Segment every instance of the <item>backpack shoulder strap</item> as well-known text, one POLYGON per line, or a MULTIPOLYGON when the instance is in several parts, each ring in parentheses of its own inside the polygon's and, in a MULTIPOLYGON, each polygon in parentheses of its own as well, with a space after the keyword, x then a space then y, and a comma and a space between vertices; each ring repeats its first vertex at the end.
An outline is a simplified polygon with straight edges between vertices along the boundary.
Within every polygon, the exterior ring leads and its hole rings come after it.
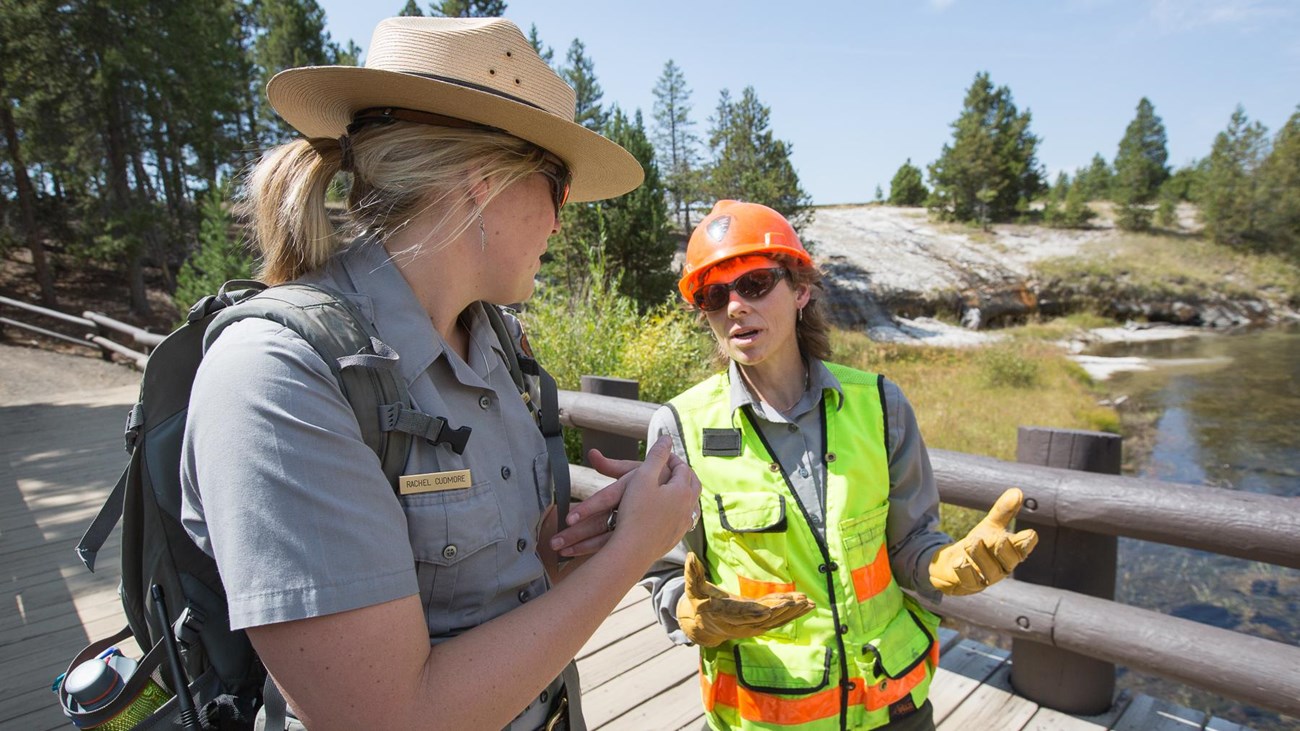
POLYGON ((558 392, 556 382, 529 353, 523 352, 522 335, 517 339, 511 335, 504 319, 502 308, 485 302, 484 309, 502 347, 511 376, 523 400, 527 405, 546 441, 559 527, 564 527, 570 501, 571 489, 567 457, 564 446, 562 426, 559 419, 558 392), (531 378, 540 390, 540 405, 534 402, 529 382, 531 378))
POLYGON ((328 289, 300 283, 291 283, 273 287, 220 314, 207 329, 204 345, 206 349, 231 323, 250 318, 266 319, 291 329, 299 335, 319 354, 336 378, 355 414, 365 443, 379 456, 386 478, 395 487, 404 468, 411 443, 411 433, 392 427, 396 416, 409 412, 410 397, 406 384, 397 370, 398 354, 380 340, 374 327, 345 296, 328 289))

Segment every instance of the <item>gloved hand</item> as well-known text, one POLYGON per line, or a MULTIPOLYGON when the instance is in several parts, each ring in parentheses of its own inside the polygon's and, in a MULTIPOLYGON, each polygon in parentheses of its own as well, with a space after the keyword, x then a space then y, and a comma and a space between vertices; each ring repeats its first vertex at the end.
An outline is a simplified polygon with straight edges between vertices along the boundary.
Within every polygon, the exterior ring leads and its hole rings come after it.
POLYGON ((1037 544, 1038 536, 1034 530, 1026 529, 1014 534, 1009 533, 1008 527, 1022 506, 1023 494, 1019 489, 1013 488, 1003 492, 986 517, 960 541, 940 548, 934 555, 929 566, 930 581, 935 588, 948 595, 967 595, 977 593, 1009 575, 1018 564, 1026 558, 1037 544))
POLYGON ((706 580, 703 564, 693 551, 687 556, 685 567, 685 592, 679 601, 676 610, 680 626, 691 641, 700 646, 714 647, 726 640, 753 637, 785 624, 811 611, 815 605, 801 592, 771 593, 753 600, 731 594, 706 580))

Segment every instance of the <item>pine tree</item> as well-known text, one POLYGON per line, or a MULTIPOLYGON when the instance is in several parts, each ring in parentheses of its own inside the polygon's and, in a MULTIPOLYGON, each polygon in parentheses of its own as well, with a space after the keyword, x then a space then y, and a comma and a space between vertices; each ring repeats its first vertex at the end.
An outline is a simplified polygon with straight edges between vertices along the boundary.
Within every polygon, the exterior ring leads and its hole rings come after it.
MULTIPOLYGON (((301 66, 334 64, 339 51, 325 28, 325 13, 315 0, 258 0, 256 6, 256 24, 262 31, 256 38, 253 57, 257 68, 257 98, 262 99, 262 91, 272 76, 284 69, 301 66)), ((272 144, 291 139, 295 134, 267 104, 259 104, 262 144, 272 144)))
POLYGON ((531 24, 528 39, 529 43, 541 58, 545 62, 553 67, 553 61, 554 51, 549 47, 545 46, 541 40, 536 24, 531 24))
POLYGON ((1267 129, 1258 122, 1251 123, 1242 107, 1237 106, 1226 129, 1217 135, 1207 162, 1199 204, 1208 235, 1217 242, 1239 248, 1257 248, 1261 242, 1260 218, 1262 201, 1257 189, 1259 182, 1257 174, 1268 153, 1267 129))
POLYGON ((994 87, 987 72, 980 72, 975 78, 965 97, 962 114, 951 124, 954 131, 953 142, 945 145, 938 160, 930 165, 930 180, 933 187, 928 205, 943 218, 962 221, 978 220, 983 223, 1010 219, 1043 189, 1043 174, 1036 159, 1037 137, 1030 132, 1031 114, 1018 112, 1008 87, 994 87))
POLYGON ((1118 225, 1129 230, 1141 230, 1150 226, 1151 213, 1145 206, 1156 198, 1161 186, 1168 177, 1166 134, 1161 119, 1154 112, 1154 106, 1144 96, 1138 104, 1135 118, 1130 122, 1120 143, 1115 161, 1115 177, 1112 189, 1113 200, 1119 205, 1118 225))
POLYGON ((607 124, 608 114, 602 110, 600 102, 603 95, 603 91, 596 79, 593 60, 586 55, 585 46, 579 39, 573 39, 566 57, 566 65, 560 75, 574 88, 576 95, 575 121, 589 129, 600 131, 607 124))
POLYGON ((415 0, 407 0, 406 4, 398 14, 399 17, 422 17, 425 15, 415 0))
POLYGON ((1062 171, 1058 173, 1057 179, 1051 188, 1049 193, 1050 199, 1058 203, 1063 203, 1069 192, 1072 184, 1069 176, 1066 172, 1062 171))
POLYGON ((1090 200, 1098 200, 1109 199, 1113 175, 1113 171, 1104 157, 1097 153, 1093 157, 1089 166, 1076 170, 1075 179, 1082 181, 1082 193, 1090 200))
POLYGON ((692 205, 699 199, 697 170, 699 138, 693 131, 695 123, 690 117, 691 107, 691 91, 680 68, 670 59, 665 65, 662 73, 654 88, 654 139, 657 156, 663 163, 663 177, 669 200, 682 232, 689 232, 691 227, 689 212, 692 205))
POLYGON ((1267 204, 1262 206, 1260 227, 1272 248, 1300 257, 1300 105, 1279 131, 1273 142, 1272 148, 1259 173, 1259 197, 1267 204))
POLYGON ((791 149, 789 143, 776 139, 769 127, 770 109, 762 104, 752 86, 744 90, 740 100, 732 103, 728 92, 723 91, 709 137, 713 160, 709 175, 709 192, 716 199, 735 199, 767 205, 785 216, 798 232, 810 223, 813 215, 810 196, 803 190, 790 159, 791 149))
POLYGON ((645 172, 645 182, 634 191, 606 202, 601 208, 606 287, 610 288, 617 272, 617 291, 636 300, 643 310, 662 301, 672 293, 675 279, 672 266, 677 243, 670 231, 668 212, 665 206, 665 191, 655 159, 655 152, 647 136, 640 110, 630 119, 615 105, 604 133, 610 139, 628 150, 641 164, 645 172))
POLYGON ((172 298, 178 310, 184 312, 205 295, 216 293, 222 284, 230 280, 251 278, 252 257, 232 233, 232 218, 226 206, 227 185, 217 185, 203 198, 201 223, 198 248, 183 264, 177 279, 177 286, 172 298))
POLYGON ((922 171, 911 163, 909 157, 895 174, 891 182, 889 201, 891 205, 900 206, 923 206, 930 193, 923 183, 922 171))
POLYGON ((435 0, 429 3, 430 14, 434 16, 449 17, 502 17, 506 12, 506 3, 502 0, 435 0))

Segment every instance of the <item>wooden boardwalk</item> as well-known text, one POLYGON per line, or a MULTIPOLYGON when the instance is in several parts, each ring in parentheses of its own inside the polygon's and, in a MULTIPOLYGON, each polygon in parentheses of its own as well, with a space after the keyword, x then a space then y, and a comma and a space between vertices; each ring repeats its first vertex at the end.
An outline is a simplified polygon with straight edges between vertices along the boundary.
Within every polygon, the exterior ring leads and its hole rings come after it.
MULTIPOLYGON (((50 690, 50 684, 82 646, 119 630, 124 623, 116 593, 119 555, 116 532, 99 556, 97 574, 88 573, 73 554, 73 547, 109 492, 126 458, 119 437, 128 407, 137 393, 133 387, 47 398, 42 403, 0 406, 0 565, 4 582, 0 597, 0 731, 71 729, 50 690)), ((702 722, 695 650, 671 645, 654 621, 643 590, 633 588, 579 654, 585 714, 592 729, 699 729, 702 722)), ((1234 731, 1244 727, 1145 696, 1121 697, 1108 715, 1077 718, 1041 707, 1011 692, 1007 652, 957 638, 945 630, 941 668, 931 690, 938 728, 944 731, 1059 730, 1182 731, 1234 731)))

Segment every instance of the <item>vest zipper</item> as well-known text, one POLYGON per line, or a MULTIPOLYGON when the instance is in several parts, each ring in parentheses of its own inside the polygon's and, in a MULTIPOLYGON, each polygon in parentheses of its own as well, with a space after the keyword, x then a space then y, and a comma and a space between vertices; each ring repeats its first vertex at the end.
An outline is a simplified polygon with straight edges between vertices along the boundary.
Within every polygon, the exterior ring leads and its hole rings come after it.
MULTIPOLYGON (((832 563, 825 537, 813 528, 813 523, 805 506, 794 489, 784 468, 780 472, 788 491, 799 508, 827 567, 825 573, 839 658, 841 676, 839 684, 840 694, 840 712, 839 717, 841 731, 847 731, 848 681, 849 683, 846 650, 844 635, 838 630, 842 625, 839 616, 835 589, 833 572, 830 568, 832 563)), ((744 415, 766 451, 769 461, 774 462, 774 451, 757 425, 750 404, 743 407, 744 415)), ((826 465, 825 457, 827 438, 825 402, 824 396, 821 402, 822 433, 823 445, 821 457, 823 469, 826 465)))

